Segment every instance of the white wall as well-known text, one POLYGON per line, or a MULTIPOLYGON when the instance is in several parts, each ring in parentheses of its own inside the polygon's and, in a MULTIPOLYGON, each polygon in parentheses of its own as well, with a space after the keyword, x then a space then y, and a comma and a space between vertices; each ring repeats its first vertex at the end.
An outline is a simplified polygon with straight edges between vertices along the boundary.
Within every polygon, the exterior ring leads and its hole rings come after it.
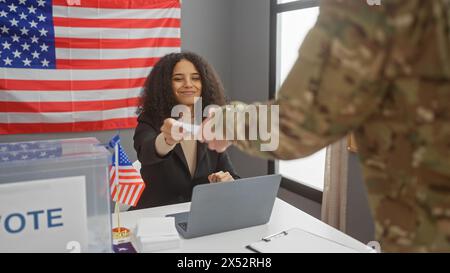
MULTIPOLYGON (((269 47, 270 43, 270 0, 233 0, 232 3, 232 31, 231 38, 232 42, 231 67, 232 95, 233 99, 249 103, 257 101, 266 101, 269 97, 269 55, 270 51, 269 47)), ((268 161, 251 157, 239 151, 235 147, 230 150, 231 158, 239 174, 243 177, 262 175, 267 174, 268 170, 268 161)))

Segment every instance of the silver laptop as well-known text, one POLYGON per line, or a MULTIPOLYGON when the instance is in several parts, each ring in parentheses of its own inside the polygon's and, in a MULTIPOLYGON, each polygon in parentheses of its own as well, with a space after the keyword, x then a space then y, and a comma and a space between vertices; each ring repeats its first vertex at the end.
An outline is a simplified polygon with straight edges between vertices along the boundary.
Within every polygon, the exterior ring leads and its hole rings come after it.
POLYGON ((210 184, 203 184, 195 186, 193 190, 190 211, 167 215, 169 217, 175 217, 175 224, 178 231, 184 238, 191 238, 253 226, 267 223, 270 218, 272 210, 279 187, 281 179, 281 175, 268 175, 264 176, 241 179, 231 182, 226 182, 210 184))

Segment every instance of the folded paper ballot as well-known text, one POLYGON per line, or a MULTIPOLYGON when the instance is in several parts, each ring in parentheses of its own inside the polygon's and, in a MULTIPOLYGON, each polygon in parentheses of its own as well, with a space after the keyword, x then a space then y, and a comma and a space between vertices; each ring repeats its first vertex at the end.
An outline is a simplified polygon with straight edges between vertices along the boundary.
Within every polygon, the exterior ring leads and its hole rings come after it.
POLYGON ((184 132, 189 133, 193 135, 197 135, 198 131, 199 131, 201 126, 199 125, 193 124, 182 122, 180 122, 181 124, 180 128, 181 127, 183 128, 184 132))
POLYGON ((138 249, 142 252, 151 252, 165 250, 170 249, 179 248, 180 244, 180 240, 179 235, 175 227, 175 222, 173 217, 147 217, 145 218, 141 218, 138 222, 136 232, 136 242, 138 249))

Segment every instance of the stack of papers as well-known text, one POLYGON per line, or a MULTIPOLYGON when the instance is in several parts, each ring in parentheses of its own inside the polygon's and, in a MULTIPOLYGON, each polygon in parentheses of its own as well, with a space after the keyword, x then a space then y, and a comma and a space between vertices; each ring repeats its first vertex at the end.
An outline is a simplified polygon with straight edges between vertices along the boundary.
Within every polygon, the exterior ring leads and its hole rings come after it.
POLYGON ((180 238, 178 233, 175 227, 175 222, 173 217, 145 217, 147 218, 142 218, 138 221, 136 233, 136 242, 140 252, 151 252, 164 250, 178 248, 180 247, 180 238))

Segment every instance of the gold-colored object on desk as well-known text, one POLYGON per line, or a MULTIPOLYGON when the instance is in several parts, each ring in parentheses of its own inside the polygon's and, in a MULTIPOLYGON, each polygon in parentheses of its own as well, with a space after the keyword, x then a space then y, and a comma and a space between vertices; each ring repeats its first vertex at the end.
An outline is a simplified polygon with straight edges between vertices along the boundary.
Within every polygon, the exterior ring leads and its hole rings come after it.
POLYGON ((121 239, 129 237, 130 233, 130 230, 126 228, 122 227, 117 227, 112 229, 113 239, 121 239))
POLYGON ((112 229, 113 244, 118 244, 128 242, 130 241, 130 230, 126 228, 122 227, 117 227, 112 229))

